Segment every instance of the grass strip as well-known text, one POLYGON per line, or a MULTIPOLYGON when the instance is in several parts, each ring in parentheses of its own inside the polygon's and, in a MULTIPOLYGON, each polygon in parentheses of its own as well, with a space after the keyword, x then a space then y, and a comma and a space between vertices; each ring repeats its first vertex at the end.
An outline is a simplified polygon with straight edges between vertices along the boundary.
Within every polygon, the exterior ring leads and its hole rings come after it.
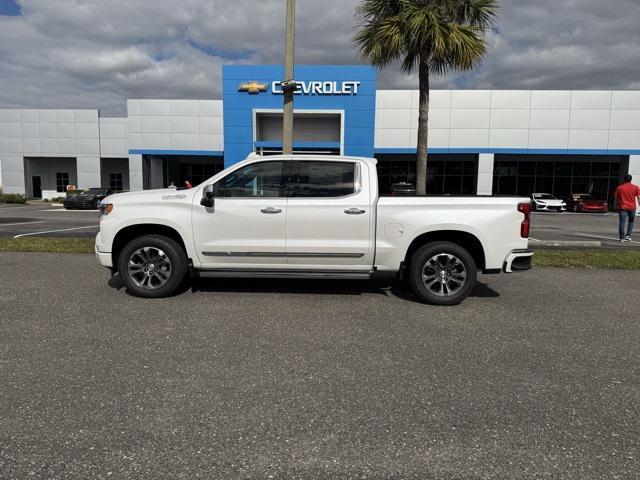
POLYGON ((536 250, 533 259, 533 263, 534 267, 586 268, 593 269, 616 269, 631 270, 640 269, 640 249, 629 250, 615 249, 564 249, 562 250, 536 250))
MULTIPOLYGON (((536 250, 533 261, 535 267, 581 268, 599 269, 622 269, 631 270, 640 269, 640 249, 629 250, 615 249, 564 249, 560 250, 536 250)), ((25 237, 16 239, 0 237, 0 251, 21 252, 85 253, 94 253, 94 238, 40 237, 25 237)))
POLYGON ((95 240, 91 238, 44 237, 30 237, 14 238, 0 237, 0 251, 11 252, 41 252, 64 253, 93 253, 95 240))

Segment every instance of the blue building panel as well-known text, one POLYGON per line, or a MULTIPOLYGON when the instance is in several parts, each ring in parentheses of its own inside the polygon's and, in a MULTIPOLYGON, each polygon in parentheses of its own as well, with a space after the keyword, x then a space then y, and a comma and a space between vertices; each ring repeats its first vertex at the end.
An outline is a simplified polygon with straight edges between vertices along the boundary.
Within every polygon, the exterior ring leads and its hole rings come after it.
MULTIPOLYGON (((373 67, 358 65, 297 65, 294 71, 295 80, 302 83, 300 88, 301 92, 294 96, 294 110, 314 110, 333 111, 344 114, 344 151, 345 155, 374 156, 374 137, 376 78, 376 71, 373 67)), ((283 95, 274 89, 274 83, 283 80, 284 70, 283 65, 225 65, 223 69, 223 110, 225 167, 242 160, 255 149, 254 128, 254 110, 283 110, 283 95)))

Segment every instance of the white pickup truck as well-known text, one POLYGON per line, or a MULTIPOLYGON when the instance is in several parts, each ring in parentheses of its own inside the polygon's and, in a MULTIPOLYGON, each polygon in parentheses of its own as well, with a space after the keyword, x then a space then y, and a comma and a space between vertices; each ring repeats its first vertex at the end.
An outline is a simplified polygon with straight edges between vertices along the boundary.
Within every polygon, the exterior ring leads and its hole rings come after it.
POLYGON ((363 279, 385 276, 405 281, 420 299, 431 304, 452 305, 461 302, 474 289, 478 269, 485 273, 513 272, 531 268, 532 253, 528 248, 530 202, 525 198, 430 196, 379 196, 376 159, 332 156, 252 156, 189 190, 163 189, 119 194, 107 197, 101 203, 100 231, 96 238, 96 255, 100 264, 119 274, 128 291, 142 297, 163 297, 173 294, 189 276, 228 277, 363 279))

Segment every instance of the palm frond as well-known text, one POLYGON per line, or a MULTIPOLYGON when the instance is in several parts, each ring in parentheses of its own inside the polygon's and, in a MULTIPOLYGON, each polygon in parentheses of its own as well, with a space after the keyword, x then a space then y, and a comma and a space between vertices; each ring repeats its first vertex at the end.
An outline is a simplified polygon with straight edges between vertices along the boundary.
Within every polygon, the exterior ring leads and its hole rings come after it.
POLYGON ((412 71, 419 60, 427 61, 434 72, 441 73, 451 70, 462 70, 472 68, 479 62, 486 52, 486 33, 495 20, 497 13, 497 0, 363 0, 358 7, 358 15, 361 20, 360 28, 353 39, 353 43, 360 51, 361 57, 379 67, 395 60, 402 60, 402 68, 407 71, 412 71))
POLYGON ((483 29, 487 29, 491 27, 498 13, 498 6, 496 0, 459 0, 456 15, 456 22, 460 24, 465 24, 483 29))

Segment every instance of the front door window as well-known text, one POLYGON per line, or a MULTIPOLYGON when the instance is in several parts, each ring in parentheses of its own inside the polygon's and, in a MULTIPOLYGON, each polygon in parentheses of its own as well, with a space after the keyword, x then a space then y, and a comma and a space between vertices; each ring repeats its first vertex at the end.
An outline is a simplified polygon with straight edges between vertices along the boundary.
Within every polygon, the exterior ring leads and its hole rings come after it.
POLYGON ((286 196, 287 180, 283 174, 284 166, 284 162, 280 161, 264 162, 252 164, 231 173, 218 182, 215 187, 216 197, 227 198, 269 198, 282 197, 286 196))

